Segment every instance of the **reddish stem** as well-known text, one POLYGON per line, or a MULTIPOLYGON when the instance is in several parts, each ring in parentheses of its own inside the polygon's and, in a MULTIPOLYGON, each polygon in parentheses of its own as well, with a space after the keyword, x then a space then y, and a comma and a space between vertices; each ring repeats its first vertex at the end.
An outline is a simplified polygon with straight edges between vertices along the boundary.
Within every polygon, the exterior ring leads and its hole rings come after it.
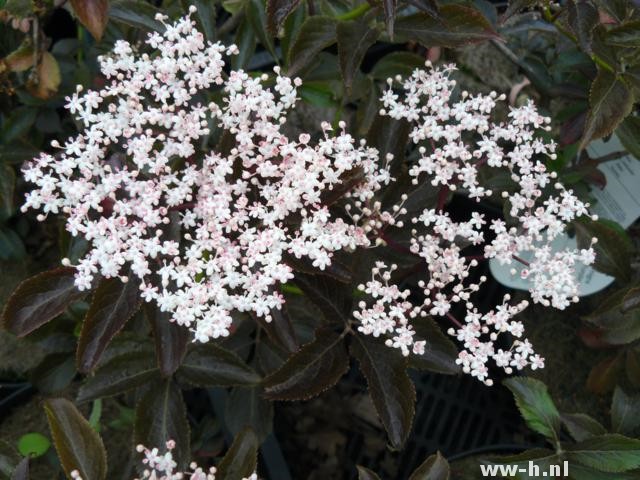
POLYGON ((512 258, 517 261, 528 267, 530 267, 530 263, 527 261, 516 255, 512 255, 512 258))
POLYGON ((462 328, 462 325, 451 313, 447 312, 446 317, 455 325, 459 328, 462 328))

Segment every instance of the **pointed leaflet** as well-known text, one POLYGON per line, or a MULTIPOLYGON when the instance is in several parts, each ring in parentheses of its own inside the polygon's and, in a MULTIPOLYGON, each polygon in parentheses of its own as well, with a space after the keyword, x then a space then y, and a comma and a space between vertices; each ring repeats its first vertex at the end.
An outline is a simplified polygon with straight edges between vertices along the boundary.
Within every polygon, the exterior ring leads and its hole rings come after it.
POLYGON ((86 27, 94 38, 99 41, 102 37, 108 20, 108 13, 109 7, 108 0, 70 0, 73 10, 82 25, 86 27))
POLYGON ((87 378, 79 390, 77 402, 85 402, 100 398, 119 394, 147 383, 153 378, 158 376, 158 369, 154 361, 153 354, 147 351, 131 351, 118 356, 98 368, 93 375, 87 378))
POLYGON ((522 10, 536 6, 540 0, 509 0, 508 7, 502 16, 501 15, 500 22, 502 23, 510 17, 522 10))
POLYGON ((288 53, 288 76, 294 76, 311 64, 319 52, 336 42, 336 19, 329 17, 316 15, 306 19, 302 25, 288 53))
POLYGON ((599 16, 597 8, 593 6, 590 2, 578 0, 573 0, 568 3, 568 20, 570 28, 572 29, 583 51, 590 54, 593 35, 593 30, 599 22, 599 16))
POLYGON ((178 378, 182 381, 198 386, 250 386, 258 384, 261 380, 260 376, 239 357, 234 353, 223 348, 209 341, 208 343, 196 346, 188 352, 177 372, 178 378))
POLYGON ((574 440, 579 442, 588 438, 606 433, 606 429, 601 424, 591 417, 587 415, 578 413, 574 414, 567 414, 561 413, 561 421, 574 440))
POLYGON ((441 21, 425 13, 416 13, 398 19, 395 23, 396 40, 404 42, 409 41, 417 41, 428 47, 439 46, 456 47, 497 37, 497 34, 487 19, 476 9, 460 5, 441 5, 440 12, 441 21))
POLYGON ((302 346, 300 350, 292 355, 281 368, 264 379, 265 395, 272 400, 300 400, 307 399, 319 394, 336 384, 348 369, 349 363, 343 336, 329 329, 320 329, 316 334, 315 340, 302 346))
POLYGON ((360 65, 368 49, 375 43, 378 38, 380 33, 377 28, 370 28, 366 22, 362 21, 351 21, 347 22, 340 22, 337 26, 337 39, 339 60, 344 84, 348 92, 351 92, 354 77, 356 73, 360 69, 360 65))
POLYGON ((437 453, 428 457, 412 474, 409 478, 409 480, 448 480, 450 477, 450 468, 446 459, 438 451, 437 453))
POLYGON ((245 8, 245 14, 248 19, 256 37, 263 46, 271 55, 273 59, 277 61, 278 56, 272 39, 267 33, 267 22, 264 1, 262 0, 247 0, 245 8))
POLYGON ((581 142, 582 149, 592 140, 603 137, 611 133, 631 111, 633 104, 633 95, 626 85, 616 74, 604 69, 600 69, 590 88, 589 98, 590 108, 581 142))
POLYGON ((570 445, 566 446, 566 456, 569 461, 573 461, 606 472, 622 472, 640 467, 640 440, 630 438, 616 434, 609 434, 590 438, 574 445, 570 445))
POLYGON ((380 477, 375 473, 369 469, 359 465, 357 465, 358 476, 358 480, 380 480, 380 477))
POLYGON ((289 353, 293 353, 299 349, 299 345, 286 305, 284 305, 279 309, 274 309, 271 313, 272 320, 268 323, 261 317, 253 317, 266 332, 270 339, 283 349, 289 353))
POLYGON ((370 394, 377 412, 386 430, 393 447, 399 449, 407 439, 411 428, 415 410, 416 395, 414 386, 407 373, 407 360, 396 350, 385 346, 382 341, 361 335, 355 335, 351 344, 351 353, 358 360, 360 369, 367 380, 370 394))
POLYGON ((297 273, 294 280, 295 284, 303 291, 308 298, 323 314, 327 323, 332 324, 343 324, 346 319, 351 316, 351 309, 353 298, 343 284, 338 283, 336 280, 325 275, 310 275, 297 273))
POLYGON ((629 395, 623 391, 620 387, 616 387, 613 396, 611 410, 611 415, 612 431, 627 434, 632 433, 640 424, 640 394, 629 395))
POLYGON ((2 316, 3 326, 12 333, 20 337, 24 336, 53 319, 65 311, 68 306, 84 297, 88 292, 78 290, 74 283, 74 277, 75 269, 66 267, 48 271, 27 279, 16 288, 6 303, 2 316))
POLYGON ((84 319, 78 343, 78 347, 76 356, 78 369, 85 373, 93 369, 97 364, 102 354, 113 338, 124 326, 129 319, 133 316, 138 309, 140 304, 138 283, 131 278, 128 282, 124 283, 117 278, 104 279, 100 282, 93 295, 89 309, 84 319))
POLYGON ((634 115, 630 115, 619 125, 615 132, 617 136, 627 151, 640 160, 640 118, 634 115))
POLYGON ((262 389, 258 387, 252 388, 236 388, 232 390, 226 402, 225 421, 226 425, 233 435, 239 434, 245 427, 250 427, 255 433, 260 444, 272 430, 273 425, 274 409, 273 402, 266 400, 262 397, 262 389))
POLYGON ((548 393, 547 388, 541 381, 532 378, 522 377, 514 377, 504 381, 505 386, 513 393, 517 406, 528 426, 533 430, 543 435, 548 438, 557 438, 557 434, 560 426, 560 415, 556 407, 548 393))
POLYGON ((605 40, 607 44, 622 47, 636 48, 640 47, 640 21, 638 20, 625 22, 621 25, 611 29, 606 33, 605 40))
POLYGON ((599 240, 593 247, 596 254, 594 268, 603 273, 614 276, 623 282, 629 280, 631 273, 631 259, 634 247, 626 232, 619 225, 609 221, 600 220, 596 221, 586 220, 574 221, 578 248, 588 248, 591 244, 591 239, 595 237, 599 240))
POLYGON ((152 327, 155 344, 156 358, 161 374, 166 377, 171 376, 179 367, 184 359, 189 339, 189 331, 186 326, 182 326, 170 321, 172 317, 170 313, 160 311, 159 307, 149 305, 146 311, 152 327))
POLYGON ((458 356, 458 351, 454 343, 444 335, 439 327, 431 317, 424 318, 416 318, 413 322, 414 329, 418 337, 426 342, 425 352, 420 355, 412 355, 409 360, 411 366, 420 370, 425 370, 445 374, 455 374, 460 372, 460 366, 455 363, 458 356))
POLYGON ((77 470, 82 478, 96 480, 105 480, 107 472, 107 466, 106 453, 101 439, 98 434, 70 401, 60 398, 46 400, 44 407, 56 450, 65 473, 70 478, 70 471, 77 470))
POLYGON ((255 433, 249 428, 244 428, 234 439, 232 444, 217 468, 216 479, 223 480, 238 480, 249 477, 256 470, 258 449, 259 445, 255 433))
POLYGON ((270 34, 276 35, 279 29, 286 19, 289 14, 299 5, 300 0, 267 0, 266 10, 267 22, 267 27, 270 34))
POLYGON ((172 452, 174 460, 178 463, 178 470, 183 470, 189 462, 190 454, 190 431, 186 413, 186 409, 180 388, 170 379, 164 379, 157 382, 148 390, 137 404, 136 409, 134 428, 135 444, 142 444, 151 448, 155 446, 162 448, 168 440, 176 441, 176 447, 172 452))
POLYGON ((110 3, 109 17, 114 20, 134 27, 149 30, 164 31, 165 27, 161 22, 155 19, 155 15, 160 11, 150 3, 143 0, 112 0, 110 3))

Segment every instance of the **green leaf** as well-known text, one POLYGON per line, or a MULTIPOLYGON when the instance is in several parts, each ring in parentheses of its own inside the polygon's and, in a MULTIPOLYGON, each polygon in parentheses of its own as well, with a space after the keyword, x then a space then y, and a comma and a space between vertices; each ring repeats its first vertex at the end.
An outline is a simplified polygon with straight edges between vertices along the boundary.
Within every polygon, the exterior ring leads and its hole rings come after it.
POLYGON ((288 75, 293 77, 311 64, 318 54, 323 50, 336 42, 336 19, 329 17, 316 15, 306 19, 302 25, 288 53, 288 75))
POLYGON ((640 160, 640 116, 628 115, 615 131, 616 135, 620 140, 626 150, 639 160, 640 160))
POLYGON ((228 396, 226 404, 225 419, 226 425, 233 435, 237 435, 246 427, 250 427, 255 433, 260 444, 272 430, 273 426, 274 410, 273 402, 266 400, 262 397, 262 389, 258 387, 251 388, 234 388, 228 396))
POLYGON ((78 290, 74 283, 75 268, 65 267, 44 272, 26 280, 19 285, 9 298, 2 313, 2 323, 7 330, 20 337, 24 336, 53 319, 65 311, 68 306, 84 297, 87 292, 78 290))
POLYGON ((225 480, 238 480, 248 477, 255 472, 257 464, 258 445, 258 440, 254 432, 249 428, 244 428, 234 439, 232 444, 217 468, 216 479, 225 480))
POLYGON ((265 5, 263 0, 247 0, 246 9, 245 13, 251 25, 255 35, 259 41, 271 55, 274 60, 278 58, 272 38, 267 33, 265 5))
POLYGON ((190 333, 187 327, 179 325, 171 321, 171 314, 167 312, 162 312, 159 307, 149 305, 147 311, 149 320, 151 324, 154 338, 157 363, 162 376, 167 377, 173 375, 181 365, 185 356, 190 333))
POLYGON ((1 134, 0 138, 3 143, 9 143, 26 134, 31 128, 35 122, 38 111, 37 109, 29 106, 23 106, 14 110, 5 120, 2 126, 1 134))
POLYGON ((606 429, 597 421, 588 415, 579 413, 571 414, 561 413, 561 419, 562 423, 575 441, 581 441, 591 437, 601 435, 606 433, 606 429))
POLYGON ((202 27, 202 30, 208 40, 212 41, 212 42, 216 40, 216 7, 215 3, 208 0, 192 0, 189 2, 197 8, 196 13, 202 27))
POLYGON ((507 9, 506 10, 500 19, 502 24, 503 22, 515 14, 525 9, 537 6, 540 0, 509 0, 507 9))
POLYGON ((298 7, 300 0, 267 0, 266 11, 268 31, 273 35, 276 35, 290 13, 298 7))
POLYGON ((380 480, 380 477, 375 473, 371 470, 362 466, 358 465, 356 466, 358 473, 358 480, 380 480))
POLYGON ((71 0, 70 2, 74 12, 81 24, 86 27, 94 38, 99 41, 102 37, 108 20, 108 16, 109 4, 108 0, 71 0))
POLYGON ((636 470, 624 473, 622 472, 609 473, 590 467, 578 464, 574 462, 569 465, 570 478, 574 480, 640 480, 640 472, 636 470))
POLYGON ((191 456, 190 447, 190 432, 186 409, 181 390, 172 379, 164 379, 154 383, 136 405, 136 411, 134 429, 134 435, 135 443, 151 447, 156 445, 160 448, 165 445, 167 441, 172 440, 176 442, 176 447, 172 452, 174 460, 178 465, 178 470, 183 471, 188 464, 191 456))
POLYGON ((304 400, 319 394, 336 384, 348 369, 349 363, 343 336, 328 329, 320 329, 316 334, 315 340, 302 346, 300 350, 296 352, 275 372, 266 377, 263 383, 267 398, 274 400, 304 400))
POLYGON ((613 276, 624 282, 629 281, 631 274, 631 256, 634 250, 633 245, 625 231, 616 224, 602 220, 595 221, 589 220, 579 220, 574 223, 579 248, 588 248, 591 244, 591 239, 595 237, 599 240, 593 247, 596 254, 596 258, 593 267, 600 272, 613 276))
POLYGON ((179 379, 196 386, 252 386, 258 384, 261 379, 257 373, 235 354, 209 341, 209 343, 198 345, 189 351, 177 372, 179 379))
POLYGON ((369 392, 376 410, 384 426, 393 447, 397 449, 401 448, 409 434, 415 412, 415 388, 407 373, 407 361, 400 353, 388 347, 380 340, 357 335, 351 343, 351 353, 358 360, 360 369, 367 380, 369 392))
POLYGON ((359 70, 363 59, 367 51, 376 41, 380 34, 378 28, 370 28, 366 22, 359 20, 357 21, 339 22, 337 26, 337 36, 338 52, 343 81, 347 92, 351 92, 354 76, 359 70))
POLYGON ((422 340, 426 341, 425 353, 418 355, 412 355, 409 360, 411 366, 419 370, 430 371, 445 374, 456 374, 460 372, 460 366, 455 363, 458 356, 458 350, 455 345, 448 337, 444 335, 441 329, 431 317, 424 318, 416 318, 413 322, 413 326, 417 336, 422 340))
POLYGON ((631 111, 633 104, 633 95, 624 82, 615 74, 605 69, 600 69, 591 86, 589 96, 590 110, 586 121, 585 128, 581 142, 581 148, 585 147, 590 141, 603 137, 613 132, 622 121, 631 111))
POLYGON ((250 23, 246 18, 243 18, 236 30, 234 43, 238 46, 239 51, 239 55, 233 55, 230 60, 233 69, 245 69, 255 52, 256 46, 256 38, 250 23))
POLYGON ((143 0, 111 0, 110 4, 109 17, 116 21, 130 26, 147 30, 158 31, 164 31, 165 27, 161 22, 155 19, 155 15, 160 12, 151 4, 143 0))
POLYGON ((605 36, 605 41, 610 45, 621 47, 625 47, 636 48, 640 47, 640 20, 636 20, 627 22, 626 22, 619 26, 613 28, 608 31, 605 36))
POLYGON ((613 394, 611 410, 611 416, 612 430, 617 433, 630 434, 640 426, 640 395, 627 395, 620 387, 616 387, 613 394))
POLYGON ((622 472, 640 467, 640 440, 636 439, 632 439, 618 434, 609 434, 596 437, 592 437, 574 445, 570 445, 566 447, 566 453, 567 459, 605 472, 622 472))
POLYGON ((89 309, 84 319, 78 343, 78 347, 76 356, 78 369, 85 373, 94 369, 102 354, 116 334, 124 327, 127 322, 136 312, 140 306, 139 291, 139 285, 131 276, 128 282, 124 283, 117 278, 103 279, 94 292, 89 309))
POLYGON ((541 381, 532 378, 522 377, 513 377, 504 381, 505 386, 513 393, 517 406, 528 426, 532 429, 548 438, 556 439, 560 426, 560 415, 556 407, 548 393, 547 388, 541 381))
POLYGON ((583 51, 587 53, 592 53, 591 45, 593 37, 593 31, 595 27, 599 22, 599 16, 597 8, 588 2, 580 1, 572 1, 568 3, 568 22, 570 27, 573 31, 583 51))
POLYGON ((63 468, 68 478, 71 478, 70 474, 73 470, 77 470, 82 478, 96 480, 105 480, 107 472, 107 464, 106 453, 102 441, 97 433, 91 427, 87 421, 70 401, 60 398, 45 400, 45 410, 56 450, 63 468))
POLYGON ((400 75, 405 77, 410 75, 415 70, 424 67, 425 63, 425 59, 418 55, 410 52, 398 51, 386 55, 376 62, 370 73, 375 79, 383 81, 396 75, 400 75))
POLYGON ((158 370, 151 353, 143 351, 131 351, 116 357, 96 369, 95 374, 89 377, 79 389, 77 402, 85 402, 99 398, 116 395, 145 384, 158 375, 158 370))
POLYGON ((450 477, 450 469, 447 460, 438 451, 437 453, 429 457, 415 470, 409 478, 409 480, 448 480, 450 477))
POLYGON ((440 12, 441 21, 425 13, 417 13, 397 19, 395 23, 396 39, 401 42, 418 41, 426 47, 440 46, 451 47, 457 47, 498 37, 490 23, 479 11, 473 8, 455 4, 441 5, 440 12))
POLYGON ((17 444, 18 450, 23 456, 36 458, 42 456, 49 450, 51 443, 47 437, 37 432, 33 432, 22 435, 19 439, 17 444))

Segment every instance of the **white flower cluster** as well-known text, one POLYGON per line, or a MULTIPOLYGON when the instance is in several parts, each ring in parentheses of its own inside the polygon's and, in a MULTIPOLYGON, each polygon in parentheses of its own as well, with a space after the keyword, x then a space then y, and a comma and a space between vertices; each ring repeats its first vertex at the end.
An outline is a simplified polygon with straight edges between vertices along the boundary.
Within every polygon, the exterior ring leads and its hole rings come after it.
MULTIPOLYGON (((401 88, 399 93, 394 90, 394 80, 388 79, 389 88, 383 96, 381 114, 409 121, 413 126, 410 137, 418 146, 419 158, 409 171, 415 185, 421 182, 424 173, 431 184, 447 191, 461 190, 477 201, 494 193, 479 184, 479 167, 484 166, 506 169, 517 188, 513 192, 505 191, 501 195, 510 203, 511 226, 502 220, 493 220, 487 229, 495 236, 488 242, 482 228, 487 222, 475 211, 467 222, 454 223, 445 212, 428 209, 411 221, 417 226, 412 232, 410 251, 423 259, 429 277, 418 284, 424 293, 425 301, 419 306, 406 301, 408 294, 387 283, 393 268, 381 275, 381 265, 375 266, 373 280, 363 289, 377 300, 371 309, 361 302, 361 311, 354 314, 362 323, 361 331, 377 335, 396 331, 396 337, 388 343, 408 354, 412 331, 407 319, 422 315, 447 316, 457 327, 448 331, 465 345, 458 360, 464 371, 491 385, 487 364, 491 358, 508 373, 529 365, 534 369, 543 367, 544 360, 535 353, 523 335, 522 323, 511 319, 529 305, 526 300, 510 307, 507 295, 502 305, 486 314, 480 314, 474 306, 472 295, 487 278, 480 277, 478 284, 467 282, 472 267, 477 267, 477 260, 466 258, 459 245, 484 245, 484 258, 497 257, 501 263, 522 263, 521 276, 532 278, 531 297, 534 302, 563 309, 578 299, 578 287, 575 277, 575 263, 591 264, 594 260, 593 248, 553 252, 552 241, 575 219, 588 213, 588 205, 553 180, 557 174, 548 171, 538 157, 555 159, 555 144, 536 137, 536 130, 547 126, 550 120, 538 114, 533 104, 511 109, 508 123, 492 123, 491 115, 498 98, 496 94, 471 96, 463 91, 459 100, 452 100, 455 82, 448 77, 454 66, 435 69, 427 62, 427 70, 417 70, 407 79, 396 78, 401 88), (509 351, 496 348, 495 343, 500 333, 508 333, 516 339, 509 351), (460 302, 467 311, 463 324, 452 315, 451 308, 460 302), (384 279, 384 285, 375 279, 376 275, 384 279)), ((414 350, 423 350, 424 344, 415 342, 414 350)))
MULTIPOLYGON (((207 42, 188 15, 172 24, 160 15, 166 31, 151 34, 146 41, 154 54, 140 53, 126 41, 118 41, 112 54, 99 59, 107 83, 101 90, 82 92, 80 86, 66 106, 84 126, 84 132, 60 145, 58 155, 43 154, 23 167, 25 179, 37 186, 27 197, 23 210, 42 209, 41 220, 49 213, 65 213, 67 231, 88 241, 92 247, 77 265, 76 285, 87 290, 97 275, 139 282, 143 299, 172 314, 172 321, 190 327, 198 341, 229 335, 233 311, 251 312, 269 321, 271 312, 284 302, 277 286, 294 278, 286 257, 306 258, 317 268, 326 269, 336 251, 370 246, 386 225, 402 226, 406 210, 399 204, 387 213, 373 196, 392 180, 387 166, 380 167, 379 152, 347 134, 343 122, 335 135, 327 122, 317 142, 306 133, 293 140, 280 132, 288 111, 294 106, 300 81, 279 74, 254 77, 241 70, 225 73, 223 55, 237 53, 236 47, 207 42), (214 125, 224 130, 219 147, 198 156, 214 125), (338 215, 328 206, 337 197, 345 197, 344 215, 338 215), (207 104, 206 98, 216 89, 219 101, 207 104)), ((377 262, 370 281, 360 288, 375 299, 373 306, 361 301, 354 315, 361 333, 387 337, 386 343, 407 355, 424 353, 425 340, 416 341, 411 319, 424 315, 445 316, 458 326, 452 332, 465 346, 458 359, 464 370, 489 384, 487 364, 490 359, 507 371, 544 365, 523 336, 522 324, 511 319, 527 305, 502 305, 487 314, 478 313, 472 298, 486 278, 471 283, 468 276, 478 260, 465 258, 461 242, 484 247, 484 257, 511 264, 522 263, 521 276, 532 278, 532 301, 562 309, 578 299, 574 265, 594 262, 593 248, 554 253, 550 245, 572 220, 588 214, 588 206, 559 184, 538 157, 555 159, 555 145, 535 135, 550 122, 530 104, 511 110, 507 123, 495 123, 490 119, 498 98, 497 94, 472 96, 463 91, 459 100, 452 101, 455 82, 449 78, 452 66, 435 69, 428 64, 404 81, 389 79, 381 113, 413 124, 410 136, 420 156, 409 171, 415 185, 426 180, 444 191, 461 190, 476 201, 494 194, 479 184, 479 167, 500 168, 509 173, 516 189, 501 193, 511 207, 509 223, 472 213, 468 222, 454 222, 439 206, 411 219, 415 227, 409 248, 425 264, 428 277, 419 284, 425 299, 418 306, 409 301, 409 292, 389 283, 394 267, 377 262), (507 332, 517 339, 509 351, 495 349, 498 334, 507 332), (460 323, 450 311, 458 303, 468 311, 460 323)))
MULTIPOLYGON (((335 251, 370 245, 371 218, 352 211, 346 220, 331 214, 324 199, 335 190, 343 191, 357 209, 370 201, 376 191, 391 180, 387 169, 378 167, 378 152, 351 137, 340 122, 340 132, 332 136, 330 124, 322 124, 323 136, 315 143, 307 133, 292 141, 279 131, 288 110, 294 106, 300 80, 279 75, 254 77, 243 71, 224 72, 223 54, 233 54, 237 49, 207 42, 188 16, 149 36, 146 43, 157 52, 152 55, 140 54, 126 41, 117 41, 112 55, 100 58, 101 70, 107 80, 105 88, 80 95, 81 89, 68 100, 67 108, 84 124, 84 132, 60 146, 58 155, 43 154, 23 168, 25 179, 38 187, 28 194, 23 209, 42 209, 41 220, 50 212, 67 214, 66 230, 89 241, 92 249, 77 264, 76 286, 89 289, 96 274, 139 282, 143 298, 172 313, 173 321, 191 328, 199 342, 228 335, 233 311, 249 311, 269 321, 271 310, 279 308, 284 301, 276 286, 293 278, 292 270, 285 262, 285 255, 308 258, 319 270, 328 267, 335 251), (195 152, 215 122, 231 136, 231 147, 210 151, 201 159, 195 152), (206 94, 217 87, 222 93, 222 101, 205 105, 206 94)), ((377 216, 393 221, 393 215, 378 211, 377 216)))
MULTIPOLYGON (((176 444, 172 439, 166 443, 166 452, 161 454, 158 448, 149 449, 142 445, 137 445, 136 450, 140 453, 144 453, 145 458, 142 461, 144 468, 141 478, 135 478, 132 480, 187 480, 215 480, 216 467, 211 467, 206 470, 200 467, 194 462, 189 465, 190 470, 186 472, 176 471, 178 465, 173 458, 172 450, 175 448, 176 444)), ((84 480, 77 470, 71 472, 71 477, 75 480, 84 480)), ((244 480, 258 480, 258 475, 254 472, 251 476, 241 479, 244 480)))

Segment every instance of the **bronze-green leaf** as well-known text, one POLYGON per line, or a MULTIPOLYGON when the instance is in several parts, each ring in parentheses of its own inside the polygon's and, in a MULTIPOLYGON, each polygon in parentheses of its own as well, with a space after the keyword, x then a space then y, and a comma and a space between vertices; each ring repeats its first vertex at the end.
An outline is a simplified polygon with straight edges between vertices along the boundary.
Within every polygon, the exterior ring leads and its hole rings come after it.
POLYGON ((573 438, 574 440, 579 442, 588 438, 606 433, 606 429, 597 421, 588 415, 579 413, 569 414, 561 413, 561 422, 573 438))
POLYGON ((491 24, 477 9, 461 5, 452 4, 440 6, 440 19, 435 18, 428 14, 420 12, 397 19, 395 23, 396 40, 403 41, 417 41, 427 47, 439 46, 456 47, 487 40, 498 36, 491 24))
POLYGON ((41 60, 36 69, 36 74, 30 76, 26 86, 30 94, 42 100, 47 100, 55 95, 61 82, 61 75, 58 63, 54 56, 48 52, 43 52, 41 60))
POLYGON ((71 5, 81 24, 86 27, 94 38, 99 41, 102 37, 108 20, 109 5, 108 0, 71 0, 71 5))
POLYGON ((570 1, 568 4, 568 20, 570 28, 572 29, 583 51, 587 53, 591 53, 591 46, 593 35, 593 31, 599 20, 598 9, 589 2, 583 1, 570 1))
POLYGON ((182 326, 170 321, 171 317, 169 313, 160 311, 159 307, 149 306, 146 311, 152 327, 155 343, 156 356, 159 369, 163 376, 168 377, 174 374, 181 364, 185 355, 190 334, 187 326, 182 326))
POLYGON ((448 337, 443 334, 441 329, 431 317, 424 318, 416 318, 413 324, 418 337, 426 342, 425 352, 420 355, 415 355, 410 357, 410 365, 415 368, 445 374, 453 374, 460 373, 460 367, 455 363, 458 356, 458 351, 455 345, 448 337))
POLYGON ((612 431, 624 434, 630 434, 634 432, 636 428, 640 426, 640 395, 636 394, 628 394, 619 387, 616 387, 613 395, 611 409, 611 415, 612 431))
POLYGON ((412 474, 409 478, 409 480, 448 480, 450 477, 450 468, 446 459, 438 451, 437 453, 428 457, 412 474))
POLYGON ((122 354, 99 366, 93 375, 87 378, 84 384, 80 387, 77 402, 84 402, 103 397, 119 394, 146 383, 158 375, 158 370, 151 352, 143 350, 141 351, 133 351, 122 354))
POLYGON ((367 51, 376 41, 381 33, 376 27, 371 27, 364 21, 358 20, 338 23, 337 28, 337 39, 339 60, 343 79, 347 92, 351 92, 351 90, 354 78, 367 51))
POLYGON ((161 449, 171 439, 176 442, 176 446, 172 453, 174 459, 178 465, 179 470, 183 470, 189 462, 190 456, 190 432, 186 409, 181 390, 172 379, 163 379, 155 382, 143 396, 136 406, 134 429, 134 436, 136 444, 142 444, 149 447, 156 446, 161 449))
POLYGON ((633 104, 633 96, 629 88, 615 73, 603 68, 599 70, 596 77, 591 86, 589 97, 590 108, 580 146, 584 147, 592 140, 603 137, 613 132, 622 121, 631 111, 633 104))
POLYGON ((388 348, 381 340, 363 336, 355 335, 351 345, 351 353, 358 360, 360 368, 367 381, 370 395, 376 410, 386 430, 393 447, 397 449, 401 448, 410 432, 415 411, 415 405, 416 395, 414 386, 407 373, 407 361, 398 351, 388 348))
POLYGON ((239 357, 234 353, 210 342, 205 344, 199 345, 189 351, 177 372, 179 380, 198 386, 252 386, 260 383, 261 377, 239 357))
POLYGON ((576 231, 577 241, 579 248, 589 248, 592 238, 597 238, 597 242, 593 247, 596 254, 594 268, 601 272, 615 277, 624 282, 629 281, 631 274, 631 259, 634 249, 633 245, 625 231, 618 225, 610 221, 598 220, 599 221, 581 220, 574 223, 576 231))
POLYGON ((218 466, 216 477, 222 480, 238 480, 248 477, 255 472, 257 464, 258 440, 254 432, 249 428, 245 428, 235 437, 231 446, 218 466))
POLYGON ((255 433, 261 443, 271 431, 273 427, 274 411, 274 403, 263 398, 262 393, 262 388, 258 387, 247 388, 239 387, 233 389, 230 393, 226 402, 225 421, 226 425, 233 434, 238 434, 246 427, 250 427, 255 433))
POLYGON ((276 35, 278 31, 290 13, 297 8, 301 0, 267 0, 266 10, 268 31, 273 35, 276 35))
POLYGON ((365 467, 358 465, 357 466, 358 476, 358 480, 380 480, 380 478, 376 473, 369 469, 365 467))
POLYGON ((71 478, 70 473, 76 469, 83 479, 104 480, 107 474, 107 466, 106 453, 101 439, 98 434, 70 401, 62 398, 45 400, 45 410, 56 450, 63 468, 68 478, 71 478))
POLYGON ((295 353, 276 371, 264 379, 265 392, 267 397, 274 400, 301 400, 310 398, 321 393, 334 385, 344 374, 347 370, 349 365, 347 352, 343 336, 329 329, 320 329, 316 334, 315 340, 302 346, 300 350, 295 353))
POLYGON ((336 19, 329 17, 316 15, 306 19, 300 28, 296 37, 288 53, 288 76, 294 76, 311 64, 319 52, 336 42, 336 19))
POLYGON ((13 293, 6 303, 2 316, 2 323, 7 330, 20 337, 24 336, 53 319, 65 311, 68 306, 84 297, 87 292, 78 290, 74 283, 75 268, 65 267, 44 272, 28 279, 21 283, 13 293))
POLYGON ((84 319, 79 339, 76 360, 79 371, 87 373, 96 366, 102 354, 113 338, 125 325, 138 309, 140 304, 138 283, 132 278, 125 284, 117 278, 109 278, 101 281, 93 295, 89 309, 84 319))

